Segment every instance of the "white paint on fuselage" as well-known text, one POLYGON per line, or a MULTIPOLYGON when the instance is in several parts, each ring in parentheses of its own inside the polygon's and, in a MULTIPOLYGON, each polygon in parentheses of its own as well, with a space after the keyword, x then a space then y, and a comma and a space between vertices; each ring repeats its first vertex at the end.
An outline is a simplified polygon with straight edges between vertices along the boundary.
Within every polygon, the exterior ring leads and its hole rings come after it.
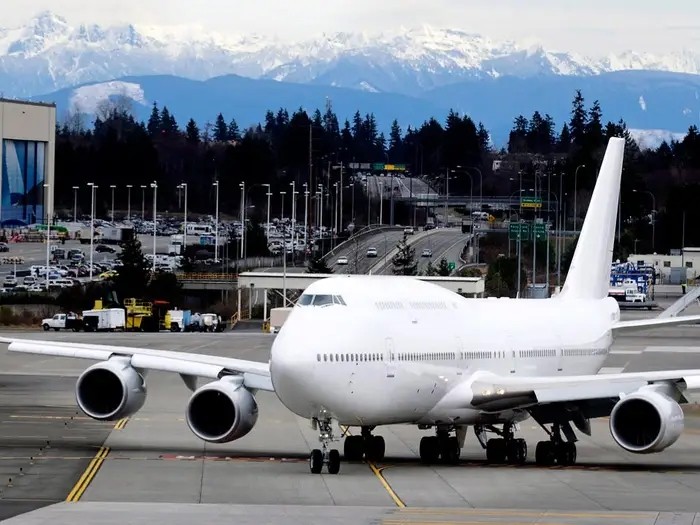
POLYGON ((343 425, 377 425, 399 423, 432 423, 457 420, 464 424, 476 423, 480 418, 480 411, 470 407, 471 384, 484 375, 495 374, 502 377, 577 375, 596 374, 602 366, 612 344, 611 327, 619 318, 619 309, 615 300, 545 300, 467 299, 438 286, 408 277, 344 276, 320 280, 307 288, 304 294, 341 296, 345 305, 296 306, 273 343, 270 366, 272 381, 280 401, 296 414, 310 419, 326 409, 343 425), (459 398, 459 407, 447 400, 459 398))

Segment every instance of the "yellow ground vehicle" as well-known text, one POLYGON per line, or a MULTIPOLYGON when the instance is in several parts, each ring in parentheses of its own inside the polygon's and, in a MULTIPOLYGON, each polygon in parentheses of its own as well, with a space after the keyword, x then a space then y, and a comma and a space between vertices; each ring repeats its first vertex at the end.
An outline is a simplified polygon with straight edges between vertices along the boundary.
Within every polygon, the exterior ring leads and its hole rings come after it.
POLYGON ((134 298, 126 298, 124 301, 124 306, 126 310, 126 330, 139 330, 146 329, 149 322, 152 322, 153 316, 153 305, 150 301, 145 301, 134 298))

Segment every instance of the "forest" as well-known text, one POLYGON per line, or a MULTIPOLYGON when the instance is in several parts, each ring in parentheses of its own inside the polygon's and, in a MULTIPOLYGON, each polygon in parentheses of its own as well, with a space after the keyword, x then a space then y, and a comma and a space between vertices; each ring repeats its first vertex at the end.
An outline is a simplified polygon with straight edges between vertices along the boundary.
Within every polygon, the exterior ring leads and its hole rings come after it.
MULTIPOLYGON (((58 125, 56 156, 56 203, 66 217, 73 215, 73 187, 77 185, 79 214, 91 209, 88 182, 97 183, 97 216, 108 216, 111 203, 110 185, 115 185, 116 210, 127 210, 127 185, 131 185, 131 212, 140 214, 142 203, 148 219, 152 215, 150 189, 140 189, 154 181, 158 183, 158 213, 182 214, 183 204, 177 186, 183 182, 188 184, 188 213, 213 214, 215 205, 215 180, 220 184, 220 209, 224 216, 238 216, 240 203, 239 183, 246 181, 248 206, 253 206, 253 218, 261 220, 266 207, 266 183, 276 197, 294 181, 299 192, 304 183, 315 189, 320 183, 327 189, 340 178, 336 166, 353 162, 405 163, 410 174, 424 177, 441 191, 446 171, 459 167, 480 170, 482 178, 475 177, 473 191, 482 190, 484 196, 508 196, 518 189, 519 179, 531 187, 536 177, 561 177, 567 212, 567 227, 572 227, 575 194, 580 227, 608 137, 626 137, 627 146, 622 186, 623 252, 667 251, 681 246, 683 233, 686 246, 700 245, 700 234, 694 226, 700 218, 700 133, 697 126, 691 126, 682 140, 662 143, 658 148, 641 150, 622 119, 607 120, 598 101, 587 102, 580 90, 573 95, 569 121, 556 124, 549 115, 534 112, 532 116, 515 115, 507 146, 497 148, 490 143, 488 125, 452 111, 440 119, 431 115, 420 126, 403 128, 394 120, 385 134, 373 115, 359 112, 341 123, 330 104, 309 114, 301 108, 291 113, 286 109, 269 110, 258 125, 241 130, 233 115, 218 115, 201 127, 192 118, 181 126, 169 110, 154 103, 148 122, 136 121, 127 102, 116 100, 102 106, 90 126, 83 115, 71 115, 58 125), (651 219, 655 220, 655 243, 652 248, 651 219), (501 168, 494 171, 494 160, 504 161, 501 168)), ((450 194, 469 194, 470 178, 460 177, 450 183, 450 194)), ((397 206, 396 223, 409 219, 408 209, 397 206)), ((364 225, 363 206, 357 205, 356 221, 364 225)))

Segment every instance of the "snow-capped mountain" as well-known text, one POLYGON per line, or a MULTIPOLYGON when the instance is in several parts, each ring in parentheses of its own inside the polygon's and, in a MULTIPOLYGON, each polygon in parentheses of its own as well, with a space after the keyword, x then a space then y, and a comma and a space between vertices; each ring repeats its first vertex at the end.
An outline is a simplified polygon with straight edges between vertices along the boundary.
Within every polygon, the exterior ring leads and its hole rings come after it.
POLYGON ((199 27, 123 26, 103 27, 96 25, 71 26, 66 20, 50 12, 43 12, 21 27, 0 29, 0 89, 5 96, 26 97, 84 83, 108 80, 130 75, 168 74, 200 80, 226 74, 237 74, 245 77, 351 88, 372 92, 390 92, 417 95, 430 89, 474 79, 513 76, 522 78, 553 75, 587 76, 622 70, 653 70, 700 74, 700 54, 688 52, 659 56, 630 52, 596 59, 565 52, 553 52, 540 46, 524 47, 512 42, 496 42, 484 37, 459 31, 426 27, 401 31, 396 34, 369 35, 345 33, 330 34, 298 42, 287 42, 260 36, 237 36, 219 35, 199 27))

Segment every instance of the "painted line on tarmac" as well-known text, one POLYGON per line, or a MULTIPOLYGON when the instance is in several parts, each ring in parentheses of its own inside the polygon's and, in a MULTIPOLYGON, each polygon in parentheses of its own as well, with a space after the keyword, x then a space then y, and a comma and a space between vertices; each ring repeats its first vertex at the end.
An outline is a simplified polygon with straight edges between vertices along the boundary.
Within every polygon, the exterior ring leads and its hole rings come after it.
POLYGON ((383 471, 386 467, 379 468, 373 463, 368 461, 367 463, 370 468, 394 502, 397 507, 405 509, 406 505, 403 501, 393 489, 383 475, 383 471))
POLYGON ((118 420, 114 427, 114 430, 123 430, 129 420, 129 417, 126 417, 119 420, 118 420))
POLYGON ((67 502, 78 502, 87 488, 95 477, 107 456, 111 448, 102 446, 98 451, 68 495, 66 499, 67 502))

